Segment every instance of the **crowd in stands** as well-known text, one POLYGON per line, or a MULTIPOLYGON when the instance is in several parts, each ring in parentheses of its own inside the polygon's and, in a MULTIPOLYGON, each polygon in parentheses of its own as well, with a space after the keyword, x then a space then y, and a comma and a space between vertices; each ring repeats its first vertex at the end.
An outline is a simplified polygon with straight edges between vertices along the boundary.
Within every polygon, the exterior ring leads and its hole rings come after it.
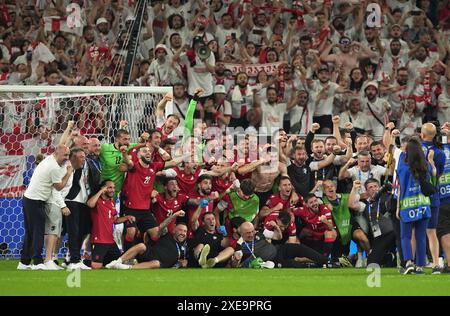
MULTIPOLYGON (((119 85, 125 67, 132 66, 131 86, 173 86, 173 93, 164 97, 154 111, 160 129, 144 124, 139 130, 148 130, 133 147, 125 129, 114 130, 114 144, 100 144, 97 134, 106 134, 105 128, 111 103, 97 96, 76 103, 51 101, 28 103, 1 101, 1 123, 4 151, 10 154, 24 154, 27 148, 38 148, 41 154, 50 154, 61 165, 67 162, 65 145, 83 149, 88 161, 97 161, 102 180, 110 180, 89 188, 81 203, 99 211, 98 202, 121 196, 122 206, 116 223, 127 222, 123 240, 125 254, 109 267, 130 268, 125 262, 137 258, 140 263, 136 268, 152 268, 188 264, 188 259, 205 267, 221 264, 252 266, 274 262, 279 266, 304 266, 308 264, 338 266, 345 264, 350 240, 354 240, 360 248, 355 265, 362 266, 362 251, 367 253, 369 262, 388 265, 389 253, 401 258, 394 249, 399 247, 398 235, 390 225, 381 236, 370 228, 372 203, 376 194, 387 180, 395 174, 390 160, 385 158, 393 139, 398 145, 419 134, 425 142, 448 131, 450 118, 450 1, 410 1, 406 0, 366 1, 266 1, 262 0, 244 1, 149 1, 142 21, 138 52, 133 65, 125 65, 130 31, 137 18, 134 13, 138 1, 75 1, 81 8, 81 30, 66 28, 68 21, 55 18, 66 15, 67 1, 29 3, 25 0, 2 4, 1 84, 84 85, 119 85), (170 136, 175 127, 186 125, 189 103, 196 101, 195 126, 201 131, 214 126, 223 132, 220 137, 201 139, 196 145, 203 150, 200 162, 184 162, 182 168, 177 167, 183 154, 172 152, 174 146, 170 136), (127 178, 148 176, 143 191, 151 193, 151 207, 135 206, 129 197, 140 190, 127 178), (272 136, 272 145, 281 149, 275 151, 258 144, 257 130, 272 136), (247 129, 247 134, 238 143, 230 133, 232 127, 247 129), (34 143, 11 148, 12 137, 34 143), (164 257, 164 248, 178 254, 177 259, 164 257), (183 208, 167 206, 174 198, 183 208), (155 204, 168 214, 164 217, 153 208, 155 204), (378 4, 379 16, 371 11, 372 4, 378 4), (262 262, 251 261, 252 257, 263 257, 262 262), (315 134, 334 134, 323 139, 315 134), (154 175, 165 180, 157 180, 153 191, 154 175), (141 211, 150 208, 154 215, 141 211), (222 226, 222 235, 214 230, 222 226)), ((73 166, 79 164, 82 154, 72 149, 69 160, 73 166)), ((75 176, 68 171, 59 186, 64 188, 75 176)), ((79 239, 71 244, 71 255, 79 252, 81 245, 79 239)), ((434 273, 440 269, 434 250, 431 259, 434 273)), ((32 256, 28 252, 22 263, 26 269, 32 256)), ((382 215, 392 209, 383 200, 382 215)), ((99 252, 118 255, 115 247, 99 252)), ((77 265, 80 258, 75 254, 69 263, 77 265)), ((104 265, 102 256, 91 260, 97 264, 104 265)), ((67 228, 69 235, 85 235, 67 228)), ((35 200, 37 195, 29 193, 28 199, 35 200)), ((51 247, 47 263, 53 255, 51 247)))

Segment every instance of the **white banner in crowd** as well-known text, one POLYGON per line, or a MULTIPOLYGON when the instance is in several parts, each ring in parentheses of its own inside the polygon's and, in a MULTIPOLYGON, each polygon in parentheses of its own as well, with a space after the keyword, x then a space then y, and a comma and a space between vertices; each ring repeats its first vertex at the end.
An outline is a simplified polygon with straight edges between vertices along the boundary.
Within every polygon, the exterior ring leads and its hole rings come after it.
POLYGON ((26 156, 0 156, 0 198, 9 197, 18 197, 22 195, 26 187, 23 185, 24 179, 23 174, 26 170, 26 156))
MULTIPOLYGON (((245 65, 245 71, 249 77, 256 77, 260 71, 264 71, 269 75, 273 75, 278 73, 279 69, 279 67, 284 63, 280 62, 275 62, 277 63, 257 64, 249 64, 245 65)), ((233 75, 235 75, 240 72, 244 72, 244 66, 241 64, 228 63, 224 63, 225 68, 231 71, 233 75)))

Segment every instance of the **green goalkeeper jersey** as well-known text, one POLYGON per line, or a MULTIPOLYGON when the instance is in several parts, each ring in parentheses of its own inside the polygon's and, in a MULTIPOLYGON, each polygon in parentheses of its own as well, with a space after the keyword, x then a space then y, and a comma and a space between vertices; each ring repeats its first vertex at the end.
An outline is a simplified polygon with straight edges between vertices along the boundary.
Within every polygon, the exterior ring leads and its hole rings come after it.
MULTIPOLYGON (((115 196, 117 197, 119 192, 120 192, 124 181, 125 173, 120 171, 119 170, 119 164, 123 163, 123 159, 122 154, 119 149, 115 148, 115 144, 102 144, 101 149, 100 156, 100 160, 102 167, 101 175, 102 181, 106 179, 112 180, 115 184, 115 196)), ((130 144, 128 147, 128 151, 138 145, 136 144, 130 144)))

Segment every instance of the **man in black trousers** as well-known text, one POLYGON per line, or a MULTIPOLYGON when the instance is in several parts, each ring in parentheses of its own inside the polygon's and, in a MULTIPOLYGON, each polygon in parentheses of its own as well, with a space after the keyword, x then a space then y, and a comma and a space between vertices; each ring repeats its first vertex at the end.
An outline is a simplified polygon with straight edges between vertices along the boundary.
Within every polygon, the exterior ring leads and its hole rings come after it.
MULTIPOLYGON (((87 200, 99 189, 100 177, 100 172, 88 157, 81 166, 74 171, 72 186, 66 197, 66 203, 71 213, 66 219, 65 227, 68 234, 69 251, 70 255, 70 261, 67 268, 70 270, 79 268, 82 269, 91 269, 82 262, 80 253, 83 241, 88 234, 90 234, 92 225, 89 208, 87 206, 87 200)), ((85 152, 80 148, 73 148, 70 155, 75 157, 80 155, 85 156, 85 152)))
POLYGON ((44 159, 35 169, 29 185, 24 194, 23 202, 24 222, 25 233, 23 247, 22 245, 21 259, 17 267, 18 270, 47 270, 46 266, 43 264, 42 253, 44 238, 46 216, 45 209, 45 202, 51 197, 53 187, 59 191, 63 189, 72 174, 72 168, 70 164, 66 166, 69 156, 69 148, 63 145, 59 145, 53 154, 44 159), (30 264, 33 259, 33 265, 30 264))

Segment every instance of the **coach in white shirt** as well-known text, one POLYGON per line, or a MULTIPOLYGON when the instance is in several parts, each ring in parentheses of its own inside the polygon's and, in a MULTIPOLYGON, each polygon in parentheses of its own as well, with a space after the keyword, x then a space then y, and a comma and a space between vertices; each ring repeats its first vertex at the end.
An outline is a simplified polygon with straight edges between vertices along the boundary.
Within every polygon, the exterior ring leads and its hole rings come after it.
POLYGON ((52 189, 61 190, 63 189, 72 173, 72 166, 65 166, 69 156, 69 150, 65 145, 61 145, 56 148, 54 153, 43 160, 35 169, 29 185, 24 194, 23 201, 24 223, 25 231, 24 242, 22 248, 21 258, 17 270, 38 269, 47 270, 43 262, 41 254, 44 241, 45 222, 46 218, 45 207, 45 203, 50 197, 52 193, 52 189), (30 266, 32 258, 34 265, 30 266))

